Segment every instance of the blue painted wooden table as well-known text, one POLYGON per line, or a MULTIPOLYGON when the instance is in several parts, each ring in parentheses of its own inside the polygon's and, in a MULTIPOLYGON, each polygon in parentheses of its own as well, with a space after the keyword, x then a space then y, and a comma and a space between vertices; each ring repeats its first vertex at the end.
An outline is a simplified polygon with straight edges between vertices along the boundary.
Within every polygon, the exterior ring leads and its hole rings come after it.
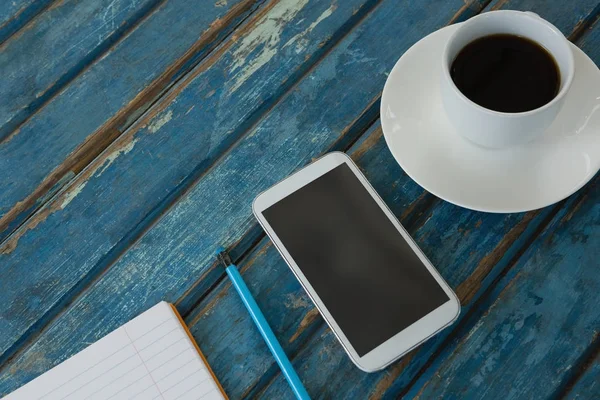
POLYGON ((444 398, 523 399, 543 398, 598 399, 600 395, 600 182, 599 176, 564 202, 531 213, 504 215, 473 212, 441 201, 421 189, 404 174, 385 146, 379 122, 379 98, 388 72, 403 52, 428 33, 486 10, 502 8, 532 10, 554 23, 596 62, 600 63, 599 0, 558 1, 526 0, 427 0, 398 2, 394 0, 5 0, 0 11, 0 396, 16 389, 163 299, 176 304, 230 397, 291 398, 291 392, 227 278, 212 258, 218 245, 227 246, 310 393, 316 398, 444 398), (456 324, 382 372, 367 375, 354 367, 251 214, 251 200, 261 191, 331 149, 349 153, 462 300, 463 311, 456 324))

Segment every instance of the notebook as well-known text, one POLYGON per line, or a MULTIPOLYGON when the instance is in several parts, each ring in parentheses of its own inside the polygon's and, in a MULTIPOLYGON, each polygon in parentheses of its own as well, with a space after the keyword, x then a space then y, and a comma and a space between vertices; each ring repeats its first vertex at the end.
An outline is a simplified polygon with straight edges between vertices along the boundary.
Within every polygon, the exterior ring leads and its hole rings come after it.
POLYGON ((5 400, 61 400, 65 399, 116 400, 127 399, 134 400, 206 400, 227 399, 227 397, 175 308, 167 302, 161 302, 155 306, 34 380, 7 396, 5 400))

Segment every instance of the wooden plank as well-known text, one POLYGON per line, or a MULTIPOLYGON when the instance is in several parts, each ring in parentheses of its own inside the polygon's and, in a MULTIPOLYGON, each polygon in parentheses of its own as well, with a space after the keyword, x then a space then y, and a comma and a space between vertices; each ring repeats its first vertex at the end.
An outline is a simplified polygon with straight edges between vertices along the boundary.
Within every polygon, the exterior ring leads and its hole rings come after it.
MULTIPOLYGON (((94 279, 184 191, 220 157, 224 150, 233 144, 260 115, 264 107, 283 93, 294 81, 296 76, 304 71, 369 9, 360 2, 347 2, 337 7, 324 3, 286 1, 274 5, 244 29, 246 38, 233 42, 205 64, 201 64, 187 81, 175 89, 176 100, 168 99, 164 104, 169 107, 133 129, 91 166, 70 188, 59 196, 18 233, 18 245, 3 248, 0 282, 12 282, 3 292, 8 306, 4 309, 0 323, 0 343, 6 359, 26 338, 50 320, 77 293, 94 279), (24 288, 23 283, 44 298, 42 305, 24 288), (75 241, 71 239, 77 229, 86 241, 75 241), (50 243, 46 242, 49 235, 55 239, 50 243), (51 251, 48 246, 58 246, 51 251)), ((222 209, 209 198, 193 205, 200 206, 201 214, 207 205, 213 204, 213 223, 217 218, 217 226, 222 224, 221 217, 231 205, 222 209)), ((224 234, 226 229, 200 228, 190 225, 189 229, 224 234)), ((321 135, 328 143, 340 137, 339 131, 321 135)), ((238 209, 238 218, 249 219, 249 209, 238 209)), ((193 275, 187 274, 185 281, 174 286, 182 291, 193 275)), ((212 258, 212 250, 199 246, 203 257, 212 258)), ((324 148, 318 140, 305 151, 324 148)), ((191 263, 195 269, 204 268, 200 259, 191 263)), ((346 117, 350 122, 355 116, 349 112, 346 117)), ((240 225, 238 235, 242 236, 244 227, 240 225)), ((203 197, 216 191, 214 187, 203 197)), ((280 137, 274 146, 285 138, 280 137)), ((252 153, 251 147, 244 150, 252 153)))
MULTIPOLYGON (((6 304, 15 305, 4 314, 12 326, 28 318, 30 333, 49 321, 45 315, 40 324, 40 312, 54 314, 85 285, 92 285, 57 320, 42 333, 39 340, 6 367, 13 374, 1 378, 2 391, 14 387, 56 363, 61 358, 49 357, 32 365, 31 358, 42 348, 59 350, 62 358, 82 348, 84 343, 100 336, 162 298, 172 300, 180 298, 211 265, 215 245, 235 243, 256 225, 251 215, 250 202, 256 194, 326 150, 355 134, 351 128, 359 115, 377 99, 387 72, 401 53, 419 38, 449 21, 464 4, 460 1, 407 6, 402 12, 402 21, 387 18, 391 11, 398 12, 397 4, 390 1, 379 6, 354 30, 278 104, 205 175, 201 176, 211 157, 222 152, 222 131, 217 131, 215 137, 198 135, 200 128, 210 132, 218 126, 203 127, 198 124, 199 100, 220 88, 219 96, 238 86, 238 79, 229 77, 228 87, 211 87, 211 81, 199 78, 158 114, 137 134, 113 149, 118 156, 98 161, 52 204, 56 206, 36 221, 37 225, 23 232, 19 242, 5 258, 10 262, 1 272, 20 270, 18 280, 33 288, 50 288, 44 297, 51 300, 34 310, 17 305, 20 296, 29 305, 32 294, 6 293, 6 304), (105 271, 130 242, 141 234, 174 199, 167 197, 160 209, 155 198, 165 196, 165 186, 152 186, 153 192, 147 193, 155 208, 140 216, 136 207, 143 200, 145 188, 162 181, 178 185, 186 175, 178 179, 174 166, 197 168, 198 172, 182 185, 184 190, 198 177, 203 178, 123 256, 105 271), (384 36, 401 38, 384 52, 373 46, 375 39, 384 36), (48 263, 31 267, 35 272, 26 280, 19 278, 27 268, 17 267, 33 259, 48 263), (35 244, 49 235, 59 251, 49 251, 35 244), (85 242, 70 243, 77 226, 86 238, 85 242), (332 104, 337 106, 336 113, 322 113, 323 108, 332 104), (131 230, 124 235, 115 234, 122 225, 131 230), (89 324, 104 318, 100 327, 89 324), (72 335, 79 325, 82 334, 72 335), (44 279, 51 280, 51 284, 41 285, 44 279), (31 253, 44 251, 43 257, 31 253), (102 271, 101 280, 93 280, 102 271)), ((254 76, 238 93, 246 103, 238 101, 236 109, 207 107, 211 116, 223 114, 222 121, 237 120, 234 110, 256 104, 262 97, 249 89, 258 82, 260 88, 297 51, 296 42, 300 36, 282 52, 268 52, 278 56, 265 65, 266 76, 254 76)), ((306 28, 277 18, 276 29, 282 48, 298 35, 304 35, 306 28)), ((311 6, 295 15, 311 25, 324 14, 311 6), (302 13, 313 13, 310 18, 303 18, 302 13)), ((24 330, 12 328, 6 344, 15 348, 14 339, 24 330)), ((318 24, 309 34, 323 34, 328 24, 318 24)), ((245 76, 250 64, 245 64, 236 69, 238 76, 245 76)), ((263 42, 251 39, 259 49, 264 49, 263 42)), ((271 40, 272 27, 262 34, 271 40)), ((223 79, 222 69, 213 73, 223 79)), ((309 39, 307 45, 318 42, 309 39)))
MULTIPOLYGON (((598 331, 596 331, 596 335, 592 345, 587 350, 590 354, 590 360, 584 360, 581 371, 574 371, 575 382, 572 387, 569 387, 565 398, 571 400, 596 399, 600 398, 600 360, 598 331)), ((581 39, 578 44, 587 54, 595 56, 595 59, 598 65, 597 57, 599 52, 598 45, 600 42, 600 24, 597 20, 594 25, 583 32, 584 36, 581 39)))
MULTIPOLYGON (((588 364, 584 365, 585 369, 583 373, 571 388, 568 388, 568 392, 564 398, 567 400, 582 400, 587 399, 592 400, 600 398, 600 354, 596 351, 596 357, 591 360, 588 364)), ((596 338, 596 342, 598 342, 598 335, 596 338)), ((596 347, 598 347, 598 343, 596 343, 596 347)))
POLYGON ((600 1, 599 4, 596 8, 594 17, 596 18, 592 26, 581 24, 579 28, 582 32, 577 42, 578 46, 589 56, 595 61, 596 65, 600 64, 600 50, 598 49, 600 41, 600 23, 598 20, 598 16, 600 13, 600 1))
POLYGON ((581 199, 573 198, 568 207, 562 210, 521 258, 510 274, 506 276, 479 307, 483 315, 475 325, 461 337, 458 345, 418 394, 424 398, 433 398, 458 395, 476 398, 549 398, 560 391, 570 368, 579 369, 578 360, 597 339, 600 317, 595 296, 600 288, 600 277, 597 272, 600 253, 600 177, 597 176, 581 199))
POLYGON ((48 9, 0 47, 0 74, 5 78, 0 88, 0 98, 7 99, 0 104, 0 139, 5 138, 20 124, 112 45, 156 4, 158 0, 103 0, 99 1, 91 0, 82 1, 68 0, 48 9))
POLYGON ((0 170, 7 179, 0 180, 0 240, 2 240, 43 204, 56 185, 65 182, 64 176, 78 173, 159 97, 162 92, 180 78, 197 61, 203 58, 253 10, 256 4, 253 0, 234 0, 226 3, 205 0, 191 8, 186 0, 172 0, 156 9, 123 40, 113 47, 97 62, 80 75, 57 96, 0 144, 0 170))
MULTIPOLYGON (((440 211, 444 208, 436 205, 427 223, 438 227, 429 234, 426 226, 415 234, 416 239, 444 276, 455 288, 463 305, 462 321, 473 305, 473 303, 502 272, 535 235, 537 229, 553 211, 547 208, 540 213, 530 213, 523 218, 498 224, 499 234, 508 233, 504 240, 499 240, 494 248, 494 238, 489 238, 490 243, 482 245, 476 241, 484 239, 494 222, 488 222, 488 215, 481 214, 486 218, 469 220, 469 214, 475 214, 465 210, 453 214, 450 210, 440 211), (463 248, 457 243, 452 244, 452 251, 445 249, 446 241, 455 237, 458 231, 475 242, 465 243, 463 248), (440 267, 439 263, 458 258, 456 264, 440 267), (439 232, 447 232, 447 235, 439 236, 439 232), (472 264, 479 259, 479 265, 472 264), (454 220, 456 225, 448 224, 454 220), (465 257, 468 251, 470 257, 465 257)), ((315 385, 311 388, 316 392, 337 397, 352 397, 356 386, 374 398, 383 397, 396 397, 405 391, 421 373, 420 369, 434 356, 437 349, 451 334, 451 330, 435 338, 402 361, 380 373, 376 380, 371 374, 367 379, 360 371, 350 372, 355 368, 348 359, 343 362, 343 349, 339 346, 334 346, 340 354, 331 357, 331 364, 321 356, 324 343, 334 339, 323 333, 324 337, 310 342, 305 346, 312 349, 298 358, 298 368, 310 371, 318 367, 320 371, 336 371, 335 375, 307 373, 308 385, 315 385)), ((279 395, 286 385, 279 376, 273 389, 269 388, 266 397, 279 395)), ((571 29, 576 35, 581 26, 581 17, 574 13, 571 20, 571 29)), ((589 15, 582 20, 592 21, 599 10, 595 3, 589 2, 588 7, 589 15)), ((562 14, 557 24, 566 32, 570 31, 562 14)), ((587 36, 580 42, 586 51, 587 36)), ((557 5, 553 12, 561 13, 561 6, 557 5)), ((547 9, 547 14, 552 10, 547 9)), ((330 347, 329 357, 332 351, 330 347)))
POLYGON ((9 1, 5 1, 0 8, 0 45, 21 28, 28 22, 52 3, 53 0, 13 0, 9 1))
POLYGON ((589 0, 570 2, 549 2, 549 3, 538 0, 495 0, 485 9, 489 10, 510 9, 535 12, 543 18, 551 22, 565 34, 574 39, 578 38, 580 29, 584 28, 594 21, 600 11, 598 2, 593 0, 589 0))

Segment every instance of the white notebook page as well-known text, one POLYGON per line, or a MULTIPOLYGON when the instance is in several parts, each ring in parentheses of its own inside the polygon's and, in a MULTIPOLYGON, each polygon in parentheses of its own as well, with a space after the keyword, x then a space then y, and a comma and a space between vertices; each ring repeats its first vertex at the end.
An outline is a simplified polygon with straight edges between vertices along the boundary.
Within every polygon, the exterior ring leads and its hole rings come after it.
POLYGON ((74 356, 7 396, 5 400, 61 400, 65 399, 114 400, 128 399, 135 400, 202 400, 225 399, 223 395, 205 363, 187 334, 169 303, 162 302, 106 336, 74 356))

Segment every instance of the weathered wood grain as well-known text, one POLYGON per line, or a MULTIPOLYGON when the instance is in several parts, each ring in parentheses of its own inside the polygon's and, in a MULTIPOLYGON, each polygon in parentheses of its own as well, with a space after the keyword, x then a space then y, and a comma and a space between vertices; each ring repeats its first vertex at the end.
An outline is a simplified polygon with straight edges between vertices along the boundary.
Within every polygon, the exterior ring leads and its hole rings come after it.
MULTIPOLYGON (((191 267, 189 267, 185 264, 205 260, 206 260, 205 256, 199 253, 194 255, 191 257, 186 257, 185 253, 187 253, 188 246, 192 247, 192 245, 189 241, 185 246, 184 244, 185 249, 178 249, 176 245, 167 249, 165 249, 163 254, 159 249, 164 240, 164 236, 161 236, 157 234, 150 239, 145 238, 142 240, 146 240, 143 244, 142 248, 137 248, 134 250, 138 252, 146 251, 154 253, 147 257, 138 255, 134 257, 129 261, 129 265, 130 269, 126 270, 122 269, 122 271, 131 272, 135 265, 140 269, 145 271, 139 271, 140 275, 138 276, 146 276, 146 274, 154 274, 153 268, 159 268, 158 264, 154 264, 156 258, 160 256, 168 251, 181 251, 184 255, 171 258, 170 261, 179 264, 181 267, 181 264, 185 265, 185 268, 177 269, 173 269, 163 272, 166 274, 170 274, 172 273, 176 274, 185 273, 189 274, 191 273, 198 272, 198 270, 195 270, 191 267), (144 261, 140 263, 138 261, 144 261), (131 264, 136 262, 137 264, 131 264)), ((96 317, 94 318, 99 318, 109 313, 109 310, 98 312, 100 305, 105 297, 99 296, 92 297, 92 301, 94 298, 95 300, 88 303, 85 302, 91 298, 86 295, 78 304, 79 309, 84 308, 88 306, 88 304, 92 304, 92 310, 87 313, 79 314, 80 316, 83 315, 87 316, 92 315, 96 317)), ((125 299, 120 302, 116 302, 112 304, 119 304, 119 309, 124 311, 122 313, 127 315, 121 317, 121 322, 127 318, 131 315, 136 313, 141 307, 134 301, 137 300, 133 297, 129 297, 128 299, 125 299)), ((180 282, 174 283, 170 281, 166 283, 164 282, 172 278, 164 277, 167 275, 164 275, 161 277, 166 279, 160 279, 160 277, 153 282, 155 283, 150 282, 144 289, 146 291, 156 290, 157 292, 161 292, 174 287, 174 286, 180 282), (152 287, 153 284, 156 285, 156 289, 152 287)), ((103 293, 117 293, 116 296, 119 297, 121 293, 127 291, 127 288, 121 287, 115 290, 119 284, 115 283, 120 281, 116 278, 112 278, 112 289, 103 293)), ((282 124, 287 131, 289 125, 285 125, 283 121, 281 119, 272 121, 272 125, 262 129, 267 129, 271 131, 271 136, 276 136, 273 132, 276 128, 276 126, 272 126, 282 124)), ((174 223, 170 225, 170 229, 163 228, 162 233, 165 236, 174 231, 178 231, 181 226, 174 223)), ((73 205, 74 206, 78 200, 78 197, 81 196, 86 188, 84 186, 78 196, 74 197, 69 196, 64 199, 71 199, 69 206, 73 205)), ((225 181, 219 181, 219 186, 215 185, 214 184, 213 188, 218 187, 222 184, 232 184, 230 185, 239 184, 236 180, 227 180, 225 181)), ((95 319, 93 323, 81 328, 84 333, 88 329, 92 329, 96 326, 96 320, 95 319)), ((125 174, 121 173, 121 175, 117 175, 113 176, 113 183, 124 179, 125 174)), ((219 199, 224 203, 220 204, 228 204, 228 207, 232 207, 230 200, 225 200, 222 198, 219 199)), ((211 199, 204 197, 206 204, 215 204, 211 199)), ((201 214, 203 210, 203 208, 199 206, 195 210, 196 213, 201 214)), ((30 363, 35 359, 35 353, 29 353, 32 358, 28 358, 30 363)), ((88 208, 93 208, 92 204, 88 199, 87 203, 82 203, 87 205, 88 208)), ((68 325, 68 321, 73 321, 69 318, 64 320, 60 323, 68 325)), ((233 238, 239 237, 242 232, 234 232, 233 238)), ((112 321, 108 324, 116 324, 120 323, 120 322, 107 319, 107 321, 112 321)), ((203 229, 211 229, 211 227, 208 223, 204 225, 200 225, 206 227, 203 229)), ((235 200, 242 202, 244 201, 238 198, 234 198, 236 197, 232 195, 230 196, 235 200)), ((50 342, 46 342, 46 349, 49 349, 51 345, 50 342)), ((169 139, 165 136, 161 136, 161 140, 167 141, 169 139)), ((126 274, 117 275, 121 281, 126 274)), ((47 361, 46 365, 51 365, 55 360, 47 361)), ((185 219, 185 215, 189 216, 191 214, 187 214, 183 213, 185 214, 180 219, 180 221, 185 219)), ((314 129, 308 133, 315 135, 316 129, 314 129)), ((215 225, 216 219, 212 219, 213 226, 212 224, 213 230, 215 225)), ((106 173, 108 174, 109 169, 113 167, 112 163, 107 169, 106 173)), ((316 153, 321 150, 314 149, 310 150, 316 153)), ((71 214, 70 218, 74 218, 78 214, 71 214)), ((261 172, 258 168, 252 170, 255 172, 261 172)), ((183 238, 186 236, 182 233, 178 238, 183 238)), ((142 288, 139 288, 137 294, 140 295, 142 288)), ((136 142, 135 146, 132 150, 138 151, 134 148, 137 147, 138 142, 136 142)), ((107 283, 103 288, 111 288, 107 283)), ((119 153, 124 157, 126 156, 125 152, 119 153)), ((80 209, 87 212, 85 206, 80 209)), ((45 347, 42 345, 36 349, 42 349, 45 347)), ((236 169, 231 170, 227 170, 225 171, 234 171, 231 173, 235 173, 236 169)), ((99 290, 95 285, 93 290, 99 290)), ((297 139, 296 136, 296 140, 302 143, 301 139, 297 139)), ((193 224, 194 223, 198 223, 198 220, 194 220, 193 224)), ((255 136, 261 132, 256 131, 255 136)), ((113 164, 117 163, 120 160, 116 160, 113 164)), ((170 214, 165 217, 165 219, 169 218, 170 214)), ((299 165, 301 165, 301 162, 295 162, 299 165)), ((48 355, 48 359, 52 357, 51 355, 48 355)), ((238 168, 242 168, 240 163, 238 168)), ((68 192, 74 194, 77 192, 68 192)), ((175 130, 172 130, 171 133, 175 132, 175 130)), ((347 104, 344 101, 343 105, 347 104)), ((292 103, 292 105, 296 105, 297 104, 292 103)), ((248 165, 246 162, 246 169, 248 165)), ((162 116, 168 115, 167 113, 162 116)), ((112 271, 107 272, 110 274, 112 271)), ((63 333, 67 332, 66 329, 63 333)), ((100 192, 94 192, 97 194, 100 192)), ((155 296, 159 296, 156 293, 155 296)), ((176 296, 173 293, 172 296, 176 296)), ((24 363, 19 365, 25 365, 24 363)), ((160 117, 158 120, 161 121, 160 117)), ((475 225, 478 223, 476 221, 475 225)), ((152 301, 150 299, 148 302, 152 301)), ((147 175, 144 176, 147 178, 147 175)), ((74 188, 78 188, 77 186, 74 188)), ((101 200, 103 199, 99 197, 101 200)), ((98 323, 101 321, 97 321, 98 323)))
MULTIPOLYGON (((588 363, 583 366, 585 368, 582 374, 572 387, 568 388, 568 392, 564 398, 570 400, 582 400, 587 399, 591 400, 600 398, 600 353, 596 352, 596 357, 594 358, 588 363)), ((596 343, 599 339, 597 334, 596 339, 596 343)), ((598 348, 598 342, 595 347, 598 348)))
MULTIPOLYGON (((552 214, 552 209, 547 209, 539 213, 529 213, 522 222, 503 225, 507 236, 494 247, 488 247, 489 254, 483 257, 475 268, 469 261, 459 260, 459 265, 449 269, 448 276, 444 275, 455 288, 463 304, 462 320, 471 308, 473 300, 478 298, 485 290, 503 271, 514 257, 522 251, 536 234, 539 226, 544 224, 547 217, 552 214)), ((435 353, 435 349, 442 344, 452 331, 448 331, 437 337, 406 359, 382 373, 380 379, 374 381, 371 376, 363 381, 358 375, 349 380, 345 369, 340 370, 340 360, 334 356, 331 366, 319 358, 319 344, 310 342, 307 347, 316 348, 304 356, 299 363, 314 363, 322 370, 339 372, 341 377, 338 381, 335 376, 316 376, 320 374, 307 374, 307 379, 317 379, 314 390, 318 392, 352 397, 354 386, 360 386, 365 393, 369 393, 375 398, 385 394, 386 397, 395 397, 410 387, 412 380, 420 374, 419 369, 424 366, 435 353), (326 387, 321 387, 319 382, 326 382, 326 387)), ((436 257, 445 253, 439 251, 444 248, 445 241, 455 236, 457 232, 471 237, 476 230, 475 241, 480 239, 483 220, 449 227, 448 221, 437 221, 439 230, 448 234, 442 236, 417 232, 416 237, 420 245, 433 260, 434 265, 456 257, 456 253, 446 254, 438 260, 436 257), (428 235, 438 241, 427 244, 421 241, 428 235)), ((476 258, 486 254, 474 244, 468 244, 464 250, 471 249, 471 256, 476 258)), ((580 27, 581 16, 574 14, 571 19, 571 31, 577 31, 580 27)), ((280 384, 286 383, 278 378, 276 389, 267 391, 267 397, 279 395, 280 384)), ((557 25, 566 32, 570 31, 565 18, 561 16, 557 25)), ((597 7, 591 2, 588 6, 588 12, 593 15, 597 15, 597 7)), ((469 212, 465 210, 447 220, 464 218, 469 212)), ((354 368, 348 359, 346 369, 354 368)), ((585 51, 586 35, 581 42, 585 51)), ((557 5, 553 12, 559 13, 561 8, 557 5)), ((438 266, 443 275, 447 271, 438 266)), ((459 255, 461 250, 458 246, 455 250, 459 255)), ((498 232, 502 236, 502 227, 498 232)), ((426 223, 431 223, 432 216, 426 223)), ((588 21, 594 18, 585 17, 588 21)), ((338 346, 339 352, 344 351, 338 346)))
POLYGON ((159 0, 92 0, 82 1, 68 0, 49 8, 0 47, 0 73, 2 77, 0 88, 0 98, 6 99, 0 103, 0 140, 7 137, 12 131, 17 126, 112 45, 133 25, 156 5, 159 0))
MULTIPOLYGON (((590 354, 590 360, 583 360, 582 369, 573 371, 572 374, 575 380, 572 387, 566 388, 567 392, 565 398, 571 400, 596 399, 600 398, 600 341, 598 336, 599 328, 596 332, 595 342, 587 350, 590 354)), ((586 31, 579 44, 582 49, 590 54, 599 52, 596 48, 600 42, 600 28, 597 23, 586 31)), ((600 247, 600 242, 595 245, 600 247)))
MULTIPOLYGON (((48 335, 60 326, 72 329, 79 323, 63 322, 75 316, 82 323, 83 341, 100 336, 160 298, 172 299, 181 296, 210 263, 215 245, 235 242, 256 224, 251 216, 249 203, 256 194, 339 141, 357 117, 379 94, 385 75, 399 54, 420 37, 448 21, 462 4, 443 2, 407 9, 403 21, 392 21, 385 17, 398 6, 390 2, 383 4, 349 35, 279 104, 243 139, 177 204, 118 261, 48 329, 48 335), (85 321, 96 318, 97 307, 113 309, 114 319, 105 320, 102 329, 89 332, 85 321), (372 47, 373 39, 383 35, 398 36, 396 52, 382 52, 372 47), (322 113, 323 107, 338 107, 337 113, 322 113), (373 74, 363 74, 366 67, 373 74)), ((176 164, 205 169, 198 146, 190 147, 199 140, 197 118, 193 110, 201 109, 195 96, 212 98, 212 88, 199 78, 203 85, 180 94, 175 103, 155 116, 142 131, 125 144, 134 143, 130 151, 118 151, 117 156, 90 170, 54 203, 64 208, 44 216, 36 227, 26 231, 13 251, 5 255, 16 264, 41 257, 30 254, 41 249, 33 244, 51 235, 60 252, 47 252, 48 266, 38 266, 26 282, 33 287, 28 296, 14 293, 8 295, 23 298, 25 305, 11 308, 21 313, 18 318, 8 316, 7 321, 24 321, 23 310, 34 317, 29 321, 39 321, 40 309, 50 313, 67 301, 62 296, 70 298, 100 270, 122 252, 126 243, 140 235, 139 231, 120 236, 113 233, 123 226, 131 228, 131 220, 116 218, 121 212, 129 218, 153 218, 158 211, 151 209, 150 216, 141 217, 126 204, 141 200, 144 189, 163 173, 172 173, 176 164), (48 290, 47 298, 58 298, 56 308, 30 307, 36 287, 48 290), (97 241, 88 234, 86 243, 69 244, 74 231, 74 223, 84 232, 97 232, 97 241), (55 285, 44 285, 44 279, 51 276, 55 285), (200 161, 185 157, 186 152, 193 153, 200 161), (97 185, 98 178, 108 184, 97 185)), ((1 381, 6 388, 31 378, 59 360, 48 358, 46 362, 38 362, 35 369, 8 368, 15 373, 1 381)), ((282 31, 281 43, 287 43, 306 29, 283 21, 284 26, 296 27, 294 32, 282 31)), ((270 74, 280 69, 282 59, 278 58, 265 69, 270 74)), ((70 342, 71 347, 60 353, 66 356, 82 348, 83 344, 70 342)), ((290 45, 282 55, 286 61, 298 49, 290 45)), ((250 102, 256 101, 247 88, 240 92, 250 102)), ((319 23, 310 33, 322 32, 328 28, 319 23)), ((323 15, 323 11, 306 20, 309 25, 323 15)), ((155 188, 154 197, 163 193, 164 186, 155 188)), ((237 85, 235 78, 220 94, 237 85)), ((249 64, 243 64, 238 73, 246 73, 249 64)), ((56 349, 61 347, 55 339, 50 347, 56 349)), ((32 347, 23 357, 36 354, 32 347)), ((182 181, 168 175, 176 185, 182 181)), ((223 117, 231 121, 231 111, 223 117)), ((34 346, 44 346, 42 338, 34 346)), ((254 45, 264 48, 259 40, 254 45)), ((24 303, 11 300, 8 304, 24 303)), ((68 339, 61 334, 58 340, 68 339)))
POLYGON ((580 29, 589 26, 595 19, 600 11, 599 4, 597 1, 589 0, 559 3, 557 2, 544 2, 536 0, 493 0, 485 10, 512 9, 526 11, 532 11, 551 22, 565 34, 570 36, 573 40, 578 39, 580 29))
POLYGON ((600 289, 600 276, 598 272, 600 253, 600 175, 592 182, 583 198, 572 198, 519 261, 479 307, 484 315, 462 338, 451 356, 444 361, 420 392, 422 399, 459 395, 474 398, 548 398, 561 389, 562 378, 571 368, 579 369, 578 362, 589 346, 597 340, 600 321, 596 295, 600 289))
POLYGON ((0 168, 3 178, 0 182, 0 241, 4 238, 42 205, 50 193, 57 190, 56 185, 65 182, 65 176, 78 173, 159 97, 162 92, 188 71, 191 64, 205 56, 253 10, 256 4, 253 0, 234 0, 227 3, 204 0, 192 8, 186 0, 172 0, 157 8, 123 40, 114 46, 97 62, 76 78, 59 94, 0 144, 0 168))
POLYGON ((0 8, 0 45, 32 19, 50 5, 53 0, 13 0, 3 2, 0 8))
MULTIPOLYGON (((11 282, 4 291, 6 304, 0 324, 2 349, 8 354, 14 352, 23 340, 60 311, 62 306, 106 268, 190 185, 211 166, 227 147, 234 143, 259 116, 269 101, 274 101, 293 83, 294 77, 309 68, 368 8, 363 9, 360 2, 339 4, 283 2, 276 4, 246 28, 245 37, 222 51, 217 58, 199 66, 190 78, 174 91, 176 101, 166 103, 168 107, 123 137, 70 187, 36 216, 35 225, 27 225, 13 248, 4 247, 0 282, 11 282), (71 240, 77 229, 87 238, 85 242, 71 240), (32 291, 14 284, 16 279, 32 291), (30 269, 22 267, 35 260, 30 269)), ((196 279, 214 250, 209 241, 229 243, 230 213, 246 220, 245 226, 231 228, 240 238, 250 222, 250 208, 239 208, 238 199, 226 205, 227 196, 219 201, 220 191, 228 193, 235 190, 231 183, 245 182, 222 169, 203 180, 208 189, 200 192, 201 200, 194 202, 190 213, 199 216, 206 211, 205 227, 190 224, 189 229, 207 238, 205 244, 198 243, 197 252, 192 252, 188 265, 193 271, 173 273, 173 290, 180 294, 196 279)), ((286 125, 282 124, 272 133, 258 127, 240 159, 226 166, 252 175, 248 166, 240 169, 241 163, 262 154, 253 150, 272 141, 273 152, 281 147, 282 152, 273 155, 284 159, 292 141, 308 140, 301 128, 289 127, 292 138, 278 134, 286 125)), ((290 159, 287 171, 322 150, 340 137, 340 129, 314 134, 316 139, 290 159)), ((254 195, 255 186, 241 188, 236 196, 249 201, 254 195)), ((355 114, 349 110, 340 124, 352 121, 355 114)), ((255 170, 251 182, 260 182, 262 174, 255 170)), ((287 98, 295 104, 301 100, 294 96, 287 98)), ((167 296, 166 292, 157 292, 158 297, 167 296)), ((294 113, 295 108, 287 108, 287 113, 294 113)), ((257 163, 251 163, 252 168, 261 168, 257 163)))
POLYGON ((594 23, 590 25, 586 25, 580 24, 579 29, 582 31, 577 41, 577 45, 598 65, 600 64, 600 49, 598 48, 600 45, 600 21, 597 19, 600 18, 600 2, 595 10, 594 23))

